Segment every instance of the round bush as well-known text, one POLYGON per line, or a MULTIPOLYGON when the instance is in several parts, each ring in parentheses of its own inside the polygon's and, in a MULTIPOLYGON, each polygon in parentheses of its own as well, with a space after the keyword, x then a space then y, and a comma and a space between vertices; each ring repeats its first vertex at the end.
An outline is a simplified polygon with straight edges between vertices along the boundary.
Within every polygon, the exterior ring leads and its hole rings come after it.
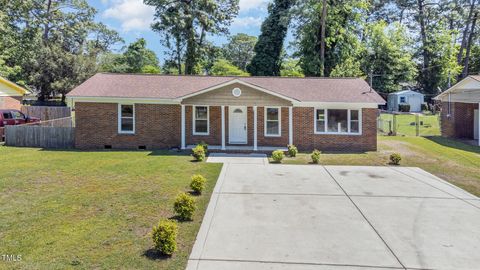
POLYGON ((167 220, 163 220, 159 222, 158 226, 154 226, 152 232, 152 241, 153 239, 155 249, 161 253, 167 255, 172 255, 176 251, 177 247, 176 239, 178 232, 178 228, 177 224, 173 221, 167 220))
POLYGON ((199 145, 196 146, 196 147, 192 149, 192 155, 195 159, 195 160, 199 161, 203 161, 205 158, 205 150, 203 146, 199 145))
POLYGON ((195 201, 195 199, 191 196, 185 193, 180 193, 176 198, 174 204, 174 210, 179 220, 184 221, 191 220, 194 212, 196 208, 195 201))
POLYGON ((201 194, 204 188, 205 188, 206 178, 201 175, 197 174, 198 175, 194 175, 191 177, 191 181, 190 186, 193 191, 198 194, 201 194))
POLYGON ((321 151, 320 153, 320 151, 315 149, 312 153, 311 156, 312 162, 316 164, 318 164, 320 160, 321 151))
POLYGON ((284 152, 280 150, 276 150, 272 152, 272 158, 274 162, 279 163, 283 160, 284 156, 284 152))
POLYGON ((400 154, 398 153, 392 153, 390 156, 390 160, 391 164, 395 165, 399 165, 401 160, 402 159, 400 154))
POLYGON ((290 157, 296 157, 296 156, 298 152, 298 150, 296 146, 294 145, 290 145, 286 146, 288 147, 288 153, 290 157))
POLYGON ((204 149, 205 154, 208 153, 208 144, 206 142, 202 141, 196 146, 202 146, 204 149))

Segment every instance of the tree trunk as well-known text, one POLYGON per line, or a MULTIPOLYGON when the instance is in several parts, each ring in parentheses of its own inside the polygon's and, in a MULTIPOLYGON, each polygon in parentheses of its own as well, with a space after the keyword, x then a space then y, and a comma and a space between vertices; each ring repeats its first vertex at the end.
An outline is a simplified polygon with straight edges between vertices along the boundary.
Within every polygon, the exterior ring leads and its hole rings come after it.
POLYGON ((320 75, 322 78, 325 74, 325 38, 326 26, 327 6, 327 0, 323 0, 322 7, 321 26, 320 47, 320 75))
POLYGON ((196 64, 196 45, 194 23, 194 15, 192 9, 192 1, 187 2, 188 6, 185 10, 185 16, 190 17, 186 22, 186 32, 187 46, 186 50, 185 69, 185 74, 189 75, 194 73, 194 68, 196 64))
POLYGON ((466 47, 466 55, 464 61, 464 66, 462 74, 462 79, 468 76, 469 58, 470 56, 471 46, 475 32, 476 20, 477 22, 478 15, 478 11, 476 11, 473 17, 472 24, 471 22, 471 27, 468 40, 466 47))
POLYGON ((423 65, 423 69, 428 68, 430 59, 429 58, 429 53, 427 48, 428 42, 426 34, 426 28, 424 10, 424 0, 419 0, 417 1, 418 7, 418 19, 420 26, 420 31, 422 43, 422 47, 423 65))
POLYGON ((472 17, 473 12, 475 5, 476 0, 472 0, 469 10, 468 16, 466 21, 464 30, 462 36, 461 47, 460 45, 459 51, 457 55, 457 63, 460 65, 462 62, 463 56, 463 52, 465 48, 467 45, 467 39, 468 31, 472 17))
POLYGON ((52 0, 48 0, 47 5, 47 9, 45 15, 44 31, 43 36, 43 40, 45 44, 47 43, 50 29, 49 25, 50 17, 50 12, 51 8, 52 0))

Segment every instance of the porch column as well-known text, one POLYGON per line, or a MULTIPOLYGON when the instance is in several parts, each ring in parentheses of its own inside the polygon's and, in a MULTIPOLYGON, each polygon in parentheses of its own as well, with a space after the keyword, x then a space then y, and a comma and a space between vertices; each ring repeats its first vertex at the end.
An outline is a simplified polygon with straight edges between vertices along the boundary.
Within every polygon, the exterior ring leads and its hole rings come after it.
POLYGON ((258 150, 257 143, 257 106, 253 106, 253 122, 254 120, 253 126, 254 128, 253 133, 254 131, 253 138, 254 136, 253 150, 256 151, 258 150))
POLYGON ((292 145, 293 143, 293 109, 290 105, 289 110, 289 144, 292 145))
POLYGON ((222 105, 221 108, 221 129, 222 143, 221 148, 222 150, 226 150, 225 139, 225 106, 222 105))
POLYGON ((185 105, 182 104, 181 107, 181 148, 182 150, 186 149, 185 140, 185 105))

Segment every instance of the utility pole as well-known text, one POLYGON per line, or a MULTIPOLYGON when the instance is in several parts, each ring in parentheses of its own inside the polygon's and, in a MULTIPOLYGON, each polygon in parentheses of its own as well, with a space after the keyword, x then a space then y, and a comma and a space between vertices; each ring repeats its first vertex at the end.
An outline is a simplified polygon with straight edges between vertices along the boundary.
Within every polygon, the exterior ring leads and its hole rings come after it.
POLYGON ((373 69, 371 69, 370 72, 369 76, 370 78, 370 84, 369 82, 370 86, 370 92, 372 92, 373 88, 373 69))

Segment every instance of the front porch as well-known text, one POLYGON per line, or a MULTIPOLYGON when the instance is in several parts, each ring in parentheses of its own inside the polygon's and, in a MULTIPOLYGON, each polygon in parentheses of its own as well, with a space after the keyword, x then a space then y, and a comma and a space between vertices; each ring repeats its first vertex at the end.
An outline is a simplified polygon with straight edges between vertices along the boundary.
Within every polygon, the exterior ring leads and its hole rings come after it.
MULTIPOLYGON (((259 152, 270 153, 273 151, 277 150, 288 151, 287 147, 264 146, 257 146, 257 147, 256 151, 253 146, 237 145, 231 145, 223 147, 220 145, 208 145, 208 150, 211 152, 222 152, 226 151, 231 152, 250 152, 254 151, 259 152)), ((193 149, 196 145, 187 145, 185 149, 189 150, 193 149)))

